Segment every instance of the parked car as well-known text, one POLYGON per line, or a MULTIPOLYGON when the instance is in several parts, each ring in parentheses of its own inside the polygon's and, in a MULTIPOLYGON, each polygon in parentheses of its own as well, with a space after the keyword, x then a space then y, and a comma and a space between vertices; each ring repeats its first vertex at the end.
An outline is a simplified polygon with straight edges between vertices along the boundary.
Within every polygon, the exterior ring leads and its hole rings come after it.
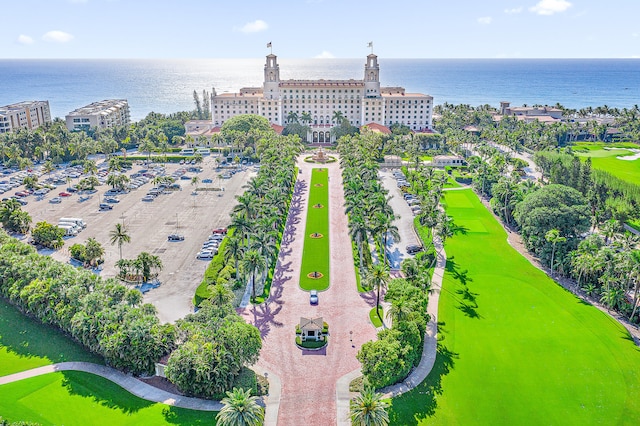
POLYGON ((409 245, 405 247, 408 254, 415 254, 424 250, 424 247, 421 245, 409 245))
POLYGON ((55 197, 51 199, 50 198, 49 203, 55 204, 58 204, 62 202, 62 198, 60 197, 55 197))
POLYGON ((121 201, 118 198, 114 197, 105 197, 104 200, 107 203, 118 203, 121 201))
POLYGON ((217 228, 212 231, 213 234, 226 234, 227 232, 227 228, 217 228))
POLYGON ((182 235, 173 233, 175 234, 170 234, 168 237, 168 241, 182 241, 186 238, 182 235))
POLYGON ((213 182, 212 179, 207 178, 205 179, 204 180, 203 178, 202 183, 209 184, 213 182))
POLYGON ((65 191, 59 193, 60 198, 61 197, 68 197, 72 195, 71 193, 67 192, 63 192, 65 191))
POLYGON ((317 305, 318 303, 318 294, 317 290, 311 290, 310 293, 310 304, 313 305, 317 305))
POLYGON ((155 197, 152 195, 145 195, 141 200, 145 202, 149 202, 154 201, 155 197))
POLYGON ((212 251, 206 251, 204 250, 197 253, 196 258, 202 260, 213 259, 214 255, 212 251))
POLYGON ((99 205, 99 209, 102 210, 112 210, 113 208, 113 206, 107 203, 100 203, 99 205))

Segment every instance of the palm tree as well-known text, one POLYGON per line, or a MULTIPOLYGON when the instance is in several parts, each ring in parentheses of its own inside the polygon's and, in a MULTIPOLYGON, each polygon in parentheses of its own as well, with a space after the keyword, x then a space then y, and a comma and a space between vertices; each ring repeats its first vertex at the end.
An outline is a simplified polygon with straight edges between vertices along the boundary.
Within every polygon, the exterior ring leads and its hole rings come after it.
POLYGON ((266 266, 265 260, 257 250, 253 249, 246 252, 241 262, 241 267, 245 272, 249 274, 250 283, 252 284, 252 302, 254 302, 256 297, 256 291, 255 278, 256 274, 261 273, 266 266))
POLYGON ((565 242, 566 238, 560 235, 560 231, 557 229, 550 229, 545 235, 546 241, 552 243, 551 265, 551 276, 553 277, 554 258, 556 246, 557 243, 565 242))
POLYGON ((244 250, 241 238, 234 235, 228 238, 225 245, 223 254, 226 262, 233 258, 235 262, 235 266, 236 276, 237 277, 239 273, 238 268, 239 258, 241 257, 244 250))
POLYGON ((312 117, 310 113, 305 111, 300 115, 300 120, 304 123, 308 124, 311 123, 312 119, 312 117))
POLYGON ((122 244, 131 242, 131 238, 127 231, 126 227, 120 223, 116 223, 115 227, 110 233, 110 241, 111 245, 117 244, 119 248, 120 255, 120 259, 122 259, 122 244))
POLYGON ((250 389, 245 391, 243 389, 233 388, 233 390, 226 392, 227 397, 223 398, 221 402, 224 406, 217 415, 216 419, 218 426, 259 426, 263 424, 264 418, 264 410, 257 402, 258 398, 251 395, 250 389))
POLYGON ((209 301, 215 306, 221 306, 225 305, 229 303, 233 300, 235 296, 233 292, 229 289, 227 285, 221 284, 217 284, 209 286, 209 290, 210 294, 209 301))
POLYGON ((387 285, 389 281, 389 276, 386 264, 382 263, 378 263, 371 266, 369 269, 365 278, 365 283, 368 288, 376 289, 376 313, 381 322, 384 322, 380 313, 380 297, 381 289, 387 285))
POLYGON ((288 113, 287 118, 287 123, 298 123, 299 119, 298 114, 294 111, 292 111, 288 113))
POLYGON ((151 270, 153 269, 162 270, 163 266, 162 262, 158 256, 152 255, 147 252, 141 252, 138 256, 135 261, 140 264, 140 268, 142 275, 143 282, 147 282, 152 276, 151 270))
POLYGON ((191 194, 195 197, 193 199, 194 205, 194 209, 196 205, 196 200, 195 196, 197 195, 198 184, 200 180, 198 176, 193 176, 190 183, 193 187, 195 184, 195 189, 193 193, 191 194))
POLYGON ((374 388, 368 387, 358 396, 350 401, 350 416, 352 425, 363 426, 387 426, 389 423, 389 417, 387 412, 388 404, 382 400, 383 395, 375 392, 374 388))
POLYGON ((104 254, 104 249, 98 241, 93 238, 90 238, 86 242, 85 257, 90 266, 95 266, 95 262, 102 258, 104 254))

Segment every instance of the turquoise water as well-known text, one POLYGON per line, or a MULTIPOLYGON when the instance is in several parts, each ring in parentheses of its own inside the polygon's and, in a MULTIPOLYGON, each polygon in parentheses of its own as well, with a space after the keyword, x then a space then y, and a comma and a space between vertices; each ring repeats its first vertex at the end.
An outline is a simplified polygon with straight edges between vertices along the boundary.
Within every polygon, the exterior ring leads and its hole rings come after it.
MULTIPOLYGON (((75 108, 106 98, 127 98, 130 104, 132 119, 139 120, 152 111, 166 113, 194 109, 192 91, 215 88, 217 92, 236 91, 241 87, 262 85, 264 58, 253 59, 135 60, 0 60, 0 105, 26 100, 49 100, 53 116, 62 117, 75 108)), ((513 105, 559 103, 572 108, 606 105, 611 107, 628 108, 640 103, 640 59, 585 59, 579 60, 523 59, 518 60, 504 59, 387 59, 379 57, 382 86, 403 86, 409 91, 433 95, 435 104, 449 103, 486 104, 497 106, 501 100, 511 101, 513 105)), ((362 79, 365 59, 322 59, 290 60, 279 58, 281 78, 312 79, 362 79)))

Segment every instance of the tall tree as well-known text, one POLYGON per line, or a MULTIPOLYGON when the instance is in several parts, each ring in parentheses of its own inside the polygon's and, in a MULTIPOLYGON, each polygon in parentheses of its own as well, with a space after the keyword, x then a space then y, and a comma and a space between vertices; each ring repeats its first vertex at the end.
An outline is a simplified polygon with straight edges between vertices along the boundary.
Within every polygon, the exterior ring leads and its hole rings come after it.
POLYGON ((114 229, 110 233, 110 241, 111 245, 118 245, 120 255, 120 259, 122 259, 122 244, 131 242, 131 238, 124 224, 116 223, 114 229))
POLYGON ((383 322, 382 316, 380 312, 380 297, 381 289, 385 287, 388 283, 390 279, 387 267, 384 263, 378 263, 371 266, 368 271, 365 277, 365 285, 368 287, 376 290, 376 313, 381 322, 383 322))

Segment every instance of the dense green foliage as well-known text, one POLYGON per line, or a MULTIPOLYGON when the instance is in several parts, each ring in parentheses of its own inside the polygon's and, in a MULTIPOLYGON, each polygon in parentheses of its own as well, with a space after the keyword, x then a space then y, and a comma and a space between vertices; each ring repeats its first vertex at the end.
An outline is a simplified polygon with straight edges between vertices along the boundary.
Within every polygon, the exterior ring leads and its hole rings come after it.
MULTIPOLYGON (((519 226, 526 247, 548 263, 551 257, 553 244, 544 237, 551 229, 557 229, 562 237, 567 239, 562 243, 555 249, 559 253, 566 253, 576 248, 582 234, 590 229, 589 210, 585 198, 576 190, 567 186, 556 184, 550 184, 528 195, 515 209, 514 216, 519 226)), ((557 256, 561 258, 565 256, 557 256)))
POLYGON ((220 397, 231 387, 245 365, 251 365, 257 361, 262 344, 258 328, 246 323, 234 310, 230 302, 204 301, 198 311, 177 322, 184 341, 170 356, 165 372, 167 377, 187 394, 209 398, 220 397))
POLYGON ((28 232, 32 219, 28 212, 22 210, 21 205, 16 199, 9 199, 8 200, 2 201, 0 205, 0 222, 6 231, 11 232, 24 233, 28 232))
POLYGON ((258 174, 245 185, 246 191, 240 196, 236 197, 238 204, 234 207, 229 228, 233 232, 229 236, 223 253, 225 261, 233 265, 237 278, 252 286, 252 301, 262 300, 262 295, 268 295, 272 271, 277 260, 280 244, 292 197, 296 177, 295 159, 303 147, 296 136, 278 136, 272 132, 262 136, 256 143, 257 152, 261 159, 261 166, 258 174))
POLYGON ((44 221, 36 223, 36 224, 31 233, 34 242, 38 245, 49 248, 56 249, 62 247, 64 244, 63 238, 65 235, 65 230, 57 226, 44 221))
POLYGON ((387 265, 386 244, 388 236, 393 236, 399 241, 397 229, 392 223, 395 215, 388 203, 388 191, 381 186, 378 176, 380 149, 383 139, 382 135, 365 130, 362 134, 355 136, 347 136, 340 139, 337 148, 341 157, 341 161, 346 210, 349 220, 349 231, 356 248, 358 257, 355 261, 362 277, 373 263, 369 245, 369 238, 374 240, 379 251, 379 259, 383 259, 383 264, 387 265))
POLYGON ((56 326, 80 342, 90 350, 104 357, 108 364, 120 369, 138 374, 154 372, 154 363, 175 346, 176 332, 174 325, 160 325, 153 305, 141 304, 140 293, 118 284, 112 280, 103 281, 92 273, 79 270, 36 253, 34 249, 3 234, 0 238, 0 294, 25 312, 43 322, 56 326))

